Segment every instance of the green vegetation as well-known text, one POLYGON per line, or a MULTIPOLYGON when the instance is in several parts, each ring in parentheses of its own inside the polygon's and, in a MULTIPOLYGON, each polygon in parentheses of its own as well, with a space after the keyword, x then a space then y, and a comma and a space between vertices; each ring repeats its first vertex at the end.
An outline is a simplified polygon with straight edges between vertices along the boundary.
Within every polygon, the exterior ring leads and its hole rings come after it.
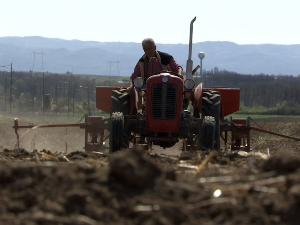
POLYGON ((288 105, 288 101, 284 101, 280 103, 277 103, 275 107, 270 107, 270 108, 263 106, 258 106, 248 107, 241 104, 239 114, 252 114, 271 115, 285 115, 283 116, 292 115, 300 115, 300 105, 297 103, 293 105, 288 105))
MULTIPOLYGON (((0 71, 0 112, 25 113, 39 114, 40 115, 44 113, 52 115, 83 115, 87 113, 102 113, 96 106, 96 97, 95 86, 125 85, 129 81, 129 77, 113 76, 79 75, 74 75, 71 73, 60 74, 54 73, 44 73, 20 72, 14 71, 10 81, 10 72, 0 71)), ((240 89, 240 111, 234 115, 246 114, 247 115, 257 115, 269 117, 279 115, 283 116, 300 115, 300 77, 267 75, 263 74, 255 75, 243 75, 215 68, 214 70, 208 71, 204 71, 205 86, 220 86, 240 89)), ((202 82, 201 77, 195 77, 196 84, 202 82)))
POLYGON ((10 73, 4 71, 0 71, 0 112, 23 113, 41 114, 56 115, 74 115, 90 113, 100 113, 100 110, 96 108, 96 86, 101 86, 122 85, 126 84, 126 79, 129 83, 129 77, 113 76, 78 75, 75 75, 68 73, 64 74, 44 73, 20 72, 13 72, 13 78, 11 83, 10 73))

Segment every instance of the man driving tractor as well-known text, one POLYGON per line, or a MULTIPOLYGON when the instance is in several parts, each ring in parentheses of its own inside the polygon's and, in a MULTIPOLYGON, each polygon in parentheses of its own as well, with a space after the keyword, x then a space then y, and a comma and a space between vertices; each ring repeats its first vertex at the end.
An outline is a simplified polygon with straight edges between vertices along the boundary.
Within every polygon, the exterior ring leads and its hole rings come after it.
POLYGON ((178 75, 182 75, 182 71, 183 71, 182 67, 178 64, 172 56, 166 53, 162 52, 156 50, 156 46, 154 40, 151 38, 147 38, 142 41, 142 46, 145 53, 139 60, 135 67, 133 72, 130 78, 130 84, 132 84, 132 80, 133 80, 137 77, 143 77, 141 78, 145 81, 144 82, 148 79, 148 77, 158 72, 163 70, 172 71, 178 74, 178 75))

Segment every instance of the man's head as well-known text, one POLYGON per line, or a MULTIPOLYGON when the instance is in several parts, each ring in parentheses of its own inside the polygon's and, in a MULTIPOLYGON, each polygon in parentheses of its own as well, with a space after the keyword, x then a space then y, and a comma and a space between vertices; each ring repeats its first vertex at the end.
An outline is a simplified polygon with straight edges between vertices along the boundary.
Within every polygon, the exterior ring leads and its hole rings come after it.
POLYGON ((148 58, 150 59, 150 58, 155 56, 156 46, 154 40, 151 38, 147 38, 142 41, 142 46, 145 53, 148 58))

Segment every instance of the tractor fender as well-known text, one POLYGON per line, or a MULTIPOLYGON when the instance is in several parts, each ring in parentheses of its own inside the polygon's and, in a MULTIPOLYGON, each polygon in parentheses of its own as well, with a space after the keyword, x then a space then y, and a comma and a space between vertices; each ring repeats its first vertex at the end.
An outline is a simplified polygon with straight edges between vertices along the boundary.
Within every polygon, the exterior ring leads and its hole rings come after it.
POLYGON ((193 105, 194 109, 196 109, 199 111, 197 112, 202 112, 202 83, 200 83, 196 88, 194 92, 194 98, 193 105))
POLYGON ((141 100, 142 100, 140 96, 139 96, 137 91, 133 86, 132 88, 128 90, 128 91, 130 98, 130 114, 134 114, 138 111, 137 110, 141 108, 141 100))

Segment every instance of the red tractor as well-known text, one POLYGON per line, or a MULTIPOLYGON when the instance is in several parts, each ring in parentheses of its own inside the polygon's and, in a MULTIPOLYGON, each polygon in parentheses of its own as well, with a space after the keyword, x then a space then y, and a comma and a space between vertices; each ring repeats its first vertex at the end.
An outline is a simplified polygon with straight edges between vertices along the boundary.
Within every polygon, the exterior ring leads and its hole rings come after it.
POLYGON ((185 78, 171 71, 161 71, 154 74, 145 81, 140 77, 133 80, 134 89, 131 91, 125 88, 107 87, 96 87, 97 99, 97 108, 105 111, 111 114, 109 132, 110 140, 110 152, 114 152, 124 148, 128 148, 130 142, 136 145, 140 145, 146 148, 156 145, 166 148, 172 147, 181 140, 183 143, 183 148, 192 150, 205 149, 220 149, 220 139, 221 123, 225 116, 239 110, 239 89, 230 89, 222 87, 217 87, 203 88, 201 83, 196 87, 192 76, 196 69, 192 70, 193 63, 191 59, 192 49, 192 38, 194 18, 191 22, 189 50, 189 58, 187 61, 187 69, 185 78), (111 103, 107 97, 111 95, 111 103), (190 112, 188 109, 193 108, 190 112))
MULTIPOLYGON (((182 141, 184 150, 203 150, 220 149, 220 139, 224 140, 225 149, 229 143, 231 150, 243 150, 250 151, 250 131, 255 130, 299 141, 300 139, 250 126, 250 116, 246 119, 235 119, 225 120, 226 116, 238 111, 240 103, 240 88, 210 87, 203 88, 201 83, 196 87, 192 77, 198 66, 193 70, 193 63, 191 59, 192 51, 192 38, 194 18, 191 22, 190 27, 189 56, 187 61, 186 74, 185 78, 171 71, 161 71, 155 72, 145 81, 137 77, 133 82, 134 88, 129 89, 123 86, 96 87, 96 104, 97 108, 110 114, 110 118, 106 119, 101 116, 85 116, 85 122, 73 124, 32 125, 20 126, 16 117, 13 127, 17 136, 17 147, 20 147, 20 140, 23 136, 19 138, 18 129, 27 128, 31 129, 53 127, 78 127, 85 130, 85 143, 84 150, 89 151, 98 151, 104 149, 104 140, 110 139, 109 152, 113 152, 129 147, 130 143, 141 146, 148 149, 155 145, 167 148, 174 146, 177 142, 182 141)), ((149 64, 158 62, 154 60, 149 64)))

